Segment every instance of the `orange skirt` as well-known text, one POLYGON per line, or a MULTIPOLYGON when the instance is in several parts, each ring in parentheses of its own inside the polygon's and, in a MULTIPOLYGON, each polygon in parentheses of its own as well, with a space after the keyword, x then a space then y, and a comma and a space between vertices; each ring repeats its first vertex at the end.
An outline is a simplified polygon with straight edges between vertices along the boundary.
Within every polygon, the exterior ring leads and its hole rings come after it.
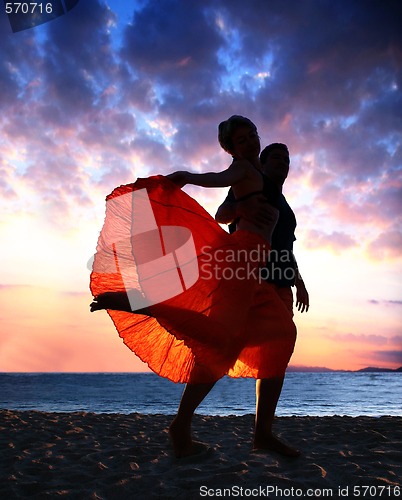
POLYGON ((260 279, 259 270, 266 261, 269 250, 269 244, 255 233, 240 230, 230 235, 193 199, 163 176, 156 176, 145 179, 139 179, 133 184, 118 187, 107 197, 105 222, 99 237, 90 283, 91 292, 95 296, 105 292, 127 292, 133 312, 107 310, 120 336, 128 347, 156 373, 175 382, 205 383, 214 381, 226 374, 232 377, 266 378, 283 376, 293 351, 296 338, 296 329, 290 313, 276 292, 275 287, 260 279))

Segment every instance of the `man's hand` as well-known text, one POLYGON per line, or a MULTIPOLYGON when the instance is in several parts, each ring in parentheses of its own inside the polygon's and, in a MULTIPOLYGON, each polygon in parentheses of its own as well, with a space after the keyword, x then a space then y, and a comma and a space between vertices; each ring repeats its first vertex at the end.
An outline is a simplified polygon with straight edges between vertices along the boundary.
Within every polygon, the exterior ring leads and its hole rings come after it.
POLYGON ((298 276, 295 281, 296 291, 296 308, 297 308, 299 312, 307 312, 309 308, 309 295, 302 279, 298 276))

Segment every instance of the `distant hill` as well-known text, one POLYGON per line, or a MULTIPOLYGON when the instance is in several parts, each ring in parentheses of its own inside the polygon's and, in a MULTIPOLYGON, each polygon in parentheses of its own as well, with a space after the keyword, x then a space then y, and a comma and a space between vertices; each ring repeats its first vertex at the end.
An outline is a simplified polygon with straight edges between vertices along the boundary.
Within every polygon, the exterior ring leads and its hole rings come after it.
POLYGON ((367 367, 362 369, 356 370, 335 370, 324 367, 315 367, 296 365, 289 365, 287 371, 288 372, 308 372, 312 373, 335 372, 364 372, 368 373, 383 372, 402 372, 402 366, 396 369, 392 369, 376 367, 367 367))
POLYGON ((324 372, 333 372, 338 370, 334 370, 324 367, 313 367, 305 366, 289 365, 287 369, 287 372, 317 372, 315 373, 324 372))
POLYGON ((400 367, 396 369, 392 369, 373 367, 368 367, 356 371, 359 372, 402 372, 402 367, 400 367))

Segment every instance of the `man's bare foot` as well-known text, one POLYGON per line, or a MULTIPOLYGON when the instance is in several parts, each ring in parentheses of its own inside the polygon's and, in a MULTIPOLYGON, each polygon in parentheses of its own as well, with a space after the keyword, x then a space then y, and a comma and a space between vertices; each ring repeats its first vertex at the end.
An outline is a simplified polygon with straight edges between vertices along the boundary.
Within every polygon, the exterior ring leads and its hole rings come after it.
POLYGON ((90 304, 90 308, 91 312, 104 309, 118 310, 123 311, 132 312, 131 306, 126 292, 105 292, 95 297, 93 302, 90 304))
POLYGON ((260 452, 273 451, 278 453, 284 456, 291 457, 295 458, 300 456, 301 452, 297 449, 291 447, 281 441, 276 437, 272 434, 261 438, 255 438, 253 446, 253 452, 260 452))

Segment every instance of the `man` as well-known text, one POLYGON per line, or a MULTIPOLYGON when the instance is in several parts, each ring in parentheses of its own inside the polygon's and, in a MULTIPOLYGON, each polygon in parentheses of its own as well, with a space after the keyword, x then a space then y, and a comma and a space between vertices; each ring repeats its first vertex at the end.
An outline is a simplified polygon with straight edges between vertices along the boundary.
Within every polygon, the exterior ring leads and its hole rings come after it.
MULTIPOLYGON (((271 182, 272 188, 269 203, 279 211, 279 219, 273 232, 271 246, 272 250, 266 268, 261 270, 261 277, 274 285, 278 294, 284 302, 293 317, 293 296, 291 287, 296 286, 296 308, 301 312, 307 312, 309 308, 309 295, 299 272, 293 252, 294 233, 296 226, 296 218, 283 193, 283 186, 289 172, 290 161, 288 148, 285 144, 273 143, 268 146, 261 152, 260 159, 264 173, 271 182)), ((215 218, 219 223, 229 224, 230 233, 235 230, 236 222, 240 217, 249 218, 262 224, 270 216, 270 209, 266 197, 259 195, 236 203, 232 189, 230 189, 227 197, 222 205, 218 209, 215 218)))
MULTIPOLYGON (((225 201, 218 209, 215 218, 219 223, 229 224, 230 233, 236 230, 236 221, 241 217, 264 223, 272 218, 272 211, 279 210, 279 218, 272 234, 270 255, 266 267, 260 270, 260 278, 266 280, 275 287, 276 292, 293 318, 293 295, 291 287, 296 286, 296 307, 300 312, 309 311, 309 295, 299 272, 293 252, 293 243, 295 239, 296 218, 283 193, 283 185, 289 173, 290 160, 287 145, 279 143, 272 143, 261 152, 260 159, 263 172, 268 178, 271 183, 269 197, 261 195, 254 195, 243 201, 237 203, 231 188, 225 201)), ((260 435, 270 435, 278 401, 283 387, 284 377, 268 379, 258 379, 256 383, 257 405, 259 410, 256 414, 254 449, 272 449, 286 456, 298 456, 299 452, 291 447, 280 441, 271 433, 271 439, 259 438, 260 435)))

